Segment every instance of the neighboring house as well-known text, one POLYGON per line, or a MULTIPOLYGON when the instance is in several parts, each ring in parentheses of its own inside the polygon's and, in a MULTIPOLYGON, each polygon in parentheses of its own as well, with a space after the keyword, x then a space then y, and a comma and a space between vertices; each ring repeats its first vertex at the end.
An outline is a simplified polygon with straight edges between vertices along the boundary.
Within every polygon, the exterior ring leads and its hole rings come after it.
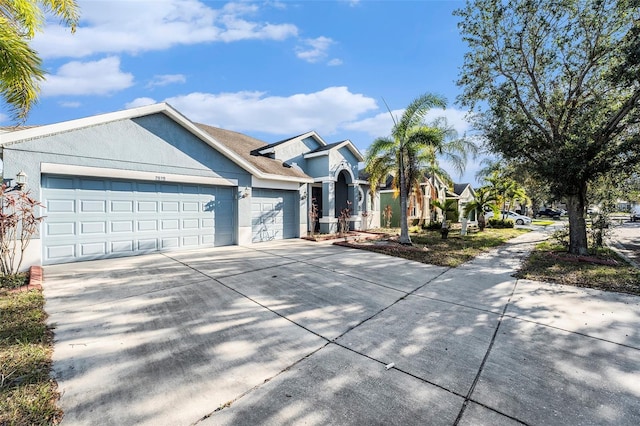
POLYGON ((306 235, 309 229, 308 211, 312 196, 320 201, 323 215, 320 224, 324 231, 335 230, 337 221, 336 212, 348 200, 352 202, 351 229, 359 229, 368 186, 356 178, 361 155, 349 140, 328 145, 314 131, 271 145, 239 133, 194 123, 167 104, 163 103, 60 123, 0 133, 0 150, 2 157, 4 182, 11 182, 20 171, 28 174, 27 187, 45 206, 41 232, 31 241, 24 265, 49 264, 134 255, 169 249, 251 244, 268 240, 294 238, 306 235))
MULTIPOLYGON (((432 201, 439 201, 443 203, 450 194, 446 184, 438 175, 426 176, 420 186, 422 202, 414 193, 410 194, 407 205, 408 207, 408 219, 410 224, 416 220, 422 220, 427 223, 431 221, 442 221, 442 213, 439 209, 432 206, 432 201)), ((380 190, 380 224, 385 225, 384 210, 386 206, 391 206, 392 213, 391 224, 392 227, 398 227, 400 215, 400 200, 399 195, 392 187, 392 177, 389 177, 384 188, 380 190)))
MULTIPOLYGON (((463 183, 459 184, 453 184, 453 196, 449 198, 456 198, 458 201, 458 207, 459 221, 461 221, 464 217, 465 219, 464 212, 466 205, 475 200, 475 191, 469 183, 463 183)), ((477 220, 477 215, 476 211, 472 211, 465 218, 473 222, 477 220)))

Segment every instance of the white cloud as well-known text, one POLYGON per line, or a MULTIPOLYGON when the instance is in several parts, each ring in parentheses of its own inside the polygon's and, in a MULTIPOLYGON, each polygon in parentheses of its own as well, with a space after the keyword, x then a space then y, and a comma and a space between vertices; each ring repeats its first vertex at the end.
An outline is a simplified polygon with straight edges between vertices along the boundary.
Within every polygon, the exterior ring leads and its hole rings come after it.
POLYGON ((152 80, 145 86, 148 88, 159 87, 166 86, 171 84, 180 83, 186 83, 186 77, 181 74, 167 74, 165 75, 158 75, 154 76, 152 80))
MULTIPOLYGON (((375 100, 360 94, 351 93, 347 87, 330 87, 318 92, 285 96, 268 96, 263 92, 209 93, 193 93, 164 99, 191 120, 242 132, 258 132, 279 135, 290 135, 315 130, 324 136, 336 133, 344 124, 356 119, 366 112, 377 109, 375 100)), ((138 106, 156 102, 147 98, 141 98, 129 103, 127 107, 138 106)))
POLYGON ((343 61, 339 59, 335 58, 333 59, 332 59, 326 64, 329 66, 337 66, 342 65, 343 61))
POLYGON ((61 102, 57 103, 62 107, 67 108, 78 108, 82 106, 81 102, 75 101, 68 101, 66 102, 61 102))
POLYGON ((62 57, 83 57, 99 53, 117 53, 126 52, 134 54, 143 51, 162 50, 178 45, 187 45, 208 42, 229 42, 251 39, 262 39, 281 40, 298 35, 298 29, 295 25, 286 23, 278 24, 248 20, 259 11, 258 7, 247 3, 229 3, 219 9, 213 9, 203 2, 195 0, 156 0, 152 2, 146 1, 81 1, 82 21, 75 34, 70 34, 69 30, 56 22, 50 22, 43 33, 36 35, 33 44, 43 58, 62 57))
MULTIPOLYGON (((394 123, 388 111, 384 111, 374 116, 344 125, 345 129, 362 132, 374 137, 380 137, 389 136, 394 123)), ((445 117, 449 125, 453 126, 461 137, 470 129, 470 123, 465 119, 467 112, 452 108, 443 110, 441 109, 431 109, 425 117, 425 122, 428 123, 439 117, 445 117)), ((404 112, 404 109, 392 110, 393 117, 398 121, 404 112)))
POLYGON ((429 111, 425 118, 427 123, 439 117, 445 117, 449 125, 452 126, 458 132, 459 136, 462 136, 470 130, 471 126, 469 122, 466 117, 468 113, 467 111, 464 111, 453 108, 448 108, 444 110, 438 109, 433 109, 429 111))
POLYGON ((87 62, 74 61, 61 66, 55 74, 49 74, 41 85, 42 97, 62 95, 107 95, 127 88, 133 85, 133 74, 125 73, 120 70, 120 59, 116 57, 108 57, 100 60, 87 62))
POLYGON ((146 97, 140 97, 142 98, 137 98, 130 102, 126 104, 125 103, 125 108, 129 109, 134 108, 150 105, 157 103, 157 101, 152 98, 146 97))
POLYGON ((301 41, 302 44, 296 48, 296 56, 299 58, 311 63, 316 63, 326 58, 328 54, 327 52, 330 46, 334 43, 332 39, 323 36, 312 39, 306 39, 301 41))
POLYGON ((8 115, 1 113, 0 114, 0 123, 2 123, 6 122, 10 120, 10 117, 8 115))

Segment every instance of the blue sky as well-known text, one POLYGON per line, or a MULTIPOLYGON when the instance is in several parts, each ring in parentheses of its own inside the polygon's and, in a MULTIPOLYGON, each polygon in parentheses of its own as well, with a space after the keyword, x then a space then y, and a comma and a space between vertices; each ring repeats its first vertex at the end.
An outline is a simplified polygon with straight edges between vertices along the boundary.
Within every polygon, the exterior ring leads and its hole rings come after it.
MULTIPOLYGON (((461 134, 468 130, 464 111, 454 103, 460 89, 455 85, 465 50, 452 11, 463 6, 463 1, 347 1, 246 1, 228 2, 199 0, 79 0, 81 21, 75 35, 52 19, 32 43, 43 58, 48 77, 43 83, 40 101, 32 111, 26 124, 48 124, 157 102, 166 101, 192 120, 245 133, 270 143, 314 129, 328 143, 349 139, 363 152, 377 136, 388 136, 393 125, 382 98, 397 116, 418 95, 428 91, 444 95, 449 101, 448 110, 433 111, 433 117, 444 114, 461 134)), ((463 177, 453 176, 458 181, 472 181, 478 166, 470 162, 463 177)), ((11 125, 5 110, 0 112, 0 124, 11 125)))

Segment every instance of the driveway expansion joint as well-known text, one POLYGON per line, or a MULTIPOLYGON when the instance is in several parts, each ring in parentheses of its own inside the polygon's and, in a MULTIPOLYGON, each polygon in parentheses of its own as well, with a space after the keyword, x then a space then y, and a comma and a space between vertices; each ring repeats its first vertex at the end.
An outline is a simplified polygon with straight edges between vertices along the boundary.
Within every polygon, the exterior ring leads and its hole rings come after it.
POLYGON ((472 395, 479 380, 486 363, 489 357, 492 348, 495 342, 499 329, 508 307, 515 292, 519 280, 516 280, 512 288, 511 293, 503 309, 502 313, 499 317, 490 342, 484 356, 477 373, 468 391, 460 411, 454 423, 454 426, 458 425, 462 419, 472 395))

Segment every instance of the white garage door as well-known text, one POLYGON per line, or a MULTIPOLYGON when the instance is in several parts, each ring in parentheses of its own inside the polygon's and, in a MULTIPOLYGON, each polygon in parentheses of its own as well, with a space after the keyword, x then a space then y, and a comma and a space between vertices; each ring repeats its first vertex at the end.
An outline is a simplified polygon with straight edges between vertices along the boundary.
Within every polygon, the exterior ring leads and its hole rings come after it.
POLYGON ((43 229, 43 263, 48 264, 134 255, 169 249, 230 245, 234 243, 235 213, 234 188, 159 182, 115 180, 98 178, 49 175, 42 175, 42 198, 46 208, 43 229))
POLYGON ((254 189, 252 195, 252 242, 258 242, 291 238, 298 237, 299 228, 298 207, 298 191, 259 189, 254 189))

